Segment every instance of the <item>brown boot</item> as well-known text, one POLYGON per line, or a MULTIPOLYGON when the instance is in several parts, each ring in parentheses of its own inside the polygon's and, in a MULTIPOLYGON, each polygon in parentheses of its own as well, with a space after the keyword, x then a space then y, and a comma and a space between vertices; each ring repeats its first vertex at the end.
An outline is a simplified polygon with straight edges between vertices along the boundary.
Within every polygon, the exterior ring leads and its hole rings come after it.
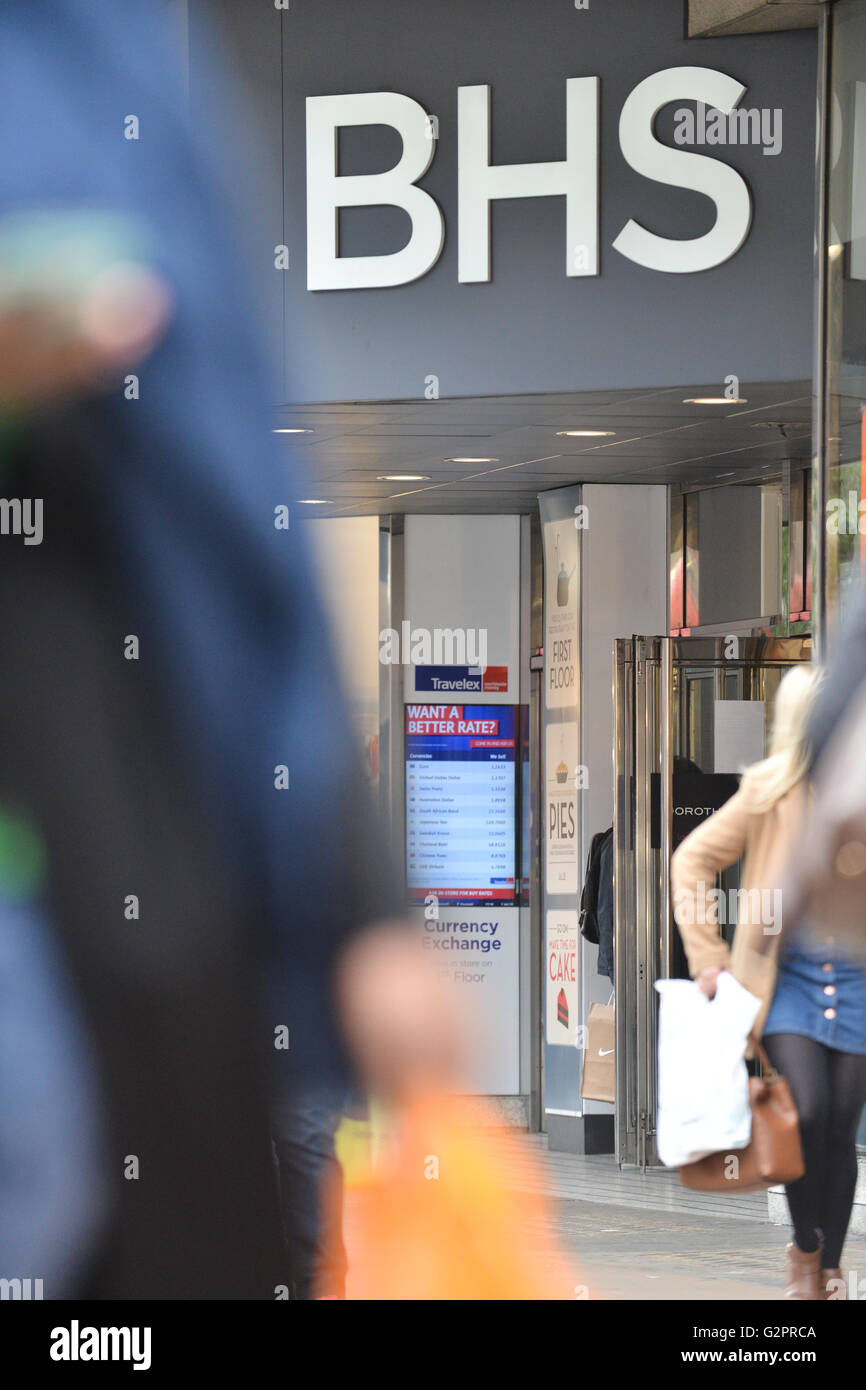
POLYGON ((847 1300, 848 1294, 842 1270, 838 1268, 820 1269, 820 1282, 821 1294, 824 1299, 830 1301, 836 1301, 847 1300))
POLYGON ((785 1298, 789 1300, 802 1301, 821 1301, 824 1295, 820 1279, 820 1270, 821 1252, 820 1248, 813 1252, 807 1253, 800 1250, 792 1241, 787 1247, 787 1262, 785 1298))

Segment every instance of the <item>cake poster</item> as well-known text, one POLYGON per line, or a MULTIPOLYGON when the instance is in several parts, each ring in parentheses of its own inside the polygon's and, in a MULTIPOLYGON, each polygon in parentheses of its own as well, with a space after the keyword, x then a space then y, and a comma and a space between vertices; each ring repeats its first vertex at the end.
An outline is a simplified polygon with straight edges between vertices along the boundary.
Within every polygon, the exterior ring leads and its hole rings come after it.
POLYGON ((551 1045, 573 1045, 578 1035, 578 913, 572 909, 546 911, 545 967, 546 1040, 551 1045))

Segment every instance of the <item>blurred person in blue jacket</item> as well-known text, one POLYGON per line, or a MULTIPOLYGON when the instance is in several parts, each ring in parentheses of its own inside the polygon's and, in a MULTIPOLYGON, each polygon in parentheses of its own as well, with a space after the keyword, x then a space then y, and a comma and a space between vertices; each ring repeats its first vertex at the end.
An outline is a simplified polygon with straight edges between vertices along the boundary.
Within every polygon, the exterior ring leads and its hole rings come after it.
POLYGON ((5 662, 0 704, 0 882, 0 1278, 45 1278, 44 1297, 147 1298, 275 1298, 286 1280, 269 1135, 270 1096, 342 1094, 351 1069, 334 1003, 334 976, 345 944, 400 911, 371 820, 302 534, 275 524, 293 497, 292 475, 271 447, 264 374, 218 201, 185 121, 157 8, 123 0, 6 0, 0 14, 0 448, 4 498, 39 503, 42 535, 0 535, 0 640, 5 662))

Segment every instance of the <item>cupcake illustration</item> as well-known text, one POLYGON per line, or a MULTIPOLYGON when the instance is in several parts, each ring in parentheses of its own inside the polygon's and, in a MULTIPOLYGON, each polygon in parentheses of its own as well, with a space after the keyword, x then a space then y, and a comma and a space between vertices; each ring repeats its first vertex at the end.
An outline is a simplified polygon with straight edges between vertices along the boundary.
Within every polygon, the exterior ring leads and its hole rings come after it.
POLYGON ((567 570, 564 562, 559 553, 559 538, 557 534, 555 549, 555 556, 559 563, 556 579, 556 599, 557 607, 564 607, 568 605, 570 580, 574 571, 574 565, 571 570, 567 570))
POLYGON ((567 571, 564 562, 561 562, 557 577, 557 606, 562 607, 567 606, 569 599, 569 589, 571 577, 574 571, 574 567, 569 571, 567 571))

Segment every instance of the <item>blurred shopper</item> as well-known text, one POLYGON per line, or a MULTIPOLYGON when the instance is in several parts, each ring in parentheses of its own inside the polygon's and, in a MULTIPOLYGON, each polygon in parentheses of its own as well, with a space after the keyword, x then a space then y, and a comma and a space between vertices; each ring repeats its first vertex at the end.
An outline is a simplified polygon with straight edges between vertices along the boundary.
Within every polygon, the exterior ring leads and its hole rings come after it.
POLYGON ((810 755, 813 765, 819 764, 846 715, 852 708, 858 696, 866 687, 866 584, 854 596, 849 614, 837 636, 835 649, 826 667, 826 674, 810 715, 808 733, 810 755))
MULTIPOLYGON (((7 520, 24 522, 0 536, 0 1061, 0 1278, 46 1280, 42 1296, 126 1299, 279 1299, 289 1287, 271 1145, 269 1103, 277 1096, 296 1149, 307 1142, 299 1109, 343 1093, 357 1065, 370 1089, 395 1103, 426 1152, 455 1154, 440 1192, 452 1199, 451 1239, 440 1248, 433 1297, 502 1295, 552 1286, 523 1265, 511 1197, 489 1174, 483 1143, 451 1148, 451 1087, 462 1051, 451 1009, 408 933, 371 812, 301 529, 278 524, 295 495, 291 464, 273 450, 262 367, 218 200, 184 117, 156 7, 105 0, 66 0, 41 6, 10 0, 0 10, 0 419, 7 520)), ((402 1297, 401 1250, 423 1268, 426 1241, 403 1223, 405 1194, 419 1195, 415 1148, 381 1181, 390 1214, 388 1290, 402 1297)), ((312 1214, 311 1169, 290 1205, 312 1214)), ((440 1222, 426 1181, 426 1217, 440 1222)))
POLYGON ((0 1012, 8 1045, 0 1055, 0 1276, 47 1279, 43 1295, 119 1298, 273 1298, 286 1279, 269 1133, 268 1094, 345 1085, 349 1065, 334 1001, 334 970, 343 944, 395 906, 373 830, 302 535, 275 526, 275 514, 294 498, 291 471, 271 447, 264 379, 218 201, 187 129, 156 7, 86 0, 36 6, 10 0, 0 9, 0 407, 6 499, 39 503, 44 533, 0 537, 0 641, 5 659, 0 701, 0 817, 9 845, 31 845, 32 873, 22 886, 7 875, 0 907, 0 1012))
POLYGON ((693 977, 704 992, 713 999, 719 972, 727 969, 762 1002, 752 1033, 762 1040, 774 1066, 789 1081, 799 1113, 806 1174, 786 1189, 795 1238, 788 1248, 786 1297, 797 1300, 845 1297, 840 1262, 852 1207, 857 1173, 855 1137, 866 1094, 866 970, 836 946, 830 922, 803 923, 795 936, 784 927, 778 912, 790 854, 799 841, 807 812, 809 755, 805 732, 820 678, 816 669, 799 665, 785 675, 776 696, 770 756, 746 770, 738 791, 723 807, 688 836, 672 858, 672 879, 677 919, 693 977), (745 856, 733 949, 729 949, 705 905, 717 873, 741 858, 745 856))
MULTIPOLYGON (((64 1297, 88 1284, 87 1270, 106 1233, 110 1206, 103 1120, 94 1058, 66 955, 53 922, 46 840, 27 809, 35 795, 35 776, 17 789, 15 744, 21 733, 19 699, 28 705, 37 698, 38 671, 14 669, 22 626, 32 619, 33 592, 16 613, 14 581, 4 597, 0 624, 9 640, 10 663, 0 698, 2 709, 0 792, 0 1055, 4 1060, 0 1120, 0 1278, 39 1279, 46 1297, 64 1297)), ((81 217, 54 217, 19 216, 0 223, 0 480, 12 518, 26 471, 21 460, 38 438, 37 413, 60 400, 94 390, 111 374, 137 364, 155 344, 168 319, 169 297, 166 285, 146 267, 127 264, 118 273, 103 275, 105 244, 94 240, 92 219, 83 239, 81 217), (54 245, 38 248, 38 228, 66 232, 66 250, 59 267, 45 258, 54 245)), ((44 498, 29 500, 41 524, 20 540, 4 534, 0 566, 5 581, 12 546, 44 544, 44 498)), ((56 607, 54 641, 69 615, 65 594, 56 607)), ((33 559, 42 584, 50 567, 33 559)))
POLYGON ((343 1114, 340 1105, 324 1096, 305 1097, 300 1095, 272 1106, 272 1130, 279 1171, 281 1205, 289 1258, 291 1289, 294 1299, 307 1300, 315 1298, 345 1299, 347 1259, 343 1236, 343 1174, 336 1152, 336 1134, 343 1114))
POLYGON ((431 974, 417 938, 387 929, 359 938, 343 952, 338 975, 342 1017, 362 1075, 371 1091, 386 1104, 387 1115, 376 1158, 359 1180, 348 1204, 349 1298, 371 1300, 569 1300, 590 1296, 552 1237, 550 1212, 534 1156, 513 1133, 506 1130, 484 1101, 468 1095, 464 1034, 471 1021, 455 1014, 453 996, 431 974))
POLYGON ((866 961, 866 588, 861 588, 841 629, 810 721, 809 734, 814 792, 807 828, 793 856, 789 897, 797 914, 818 921, 830 921, 846 948, 866 961))

